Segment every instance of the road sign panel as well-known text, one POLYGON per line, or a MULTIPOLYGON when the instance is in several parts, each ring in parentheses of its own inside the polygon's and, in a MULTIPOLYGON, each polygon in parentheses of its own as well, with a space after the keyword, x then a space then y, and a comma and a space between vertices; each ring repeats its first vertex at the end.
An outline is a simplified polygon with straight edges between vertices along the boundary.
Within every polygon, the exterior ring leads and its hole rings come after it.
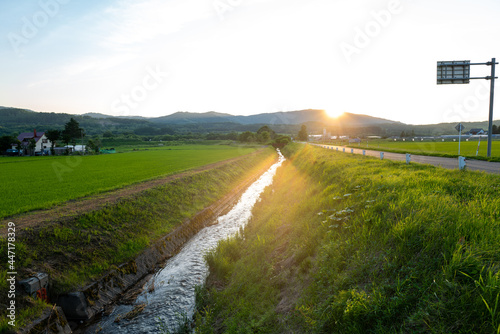
POLYGON ((437 84, 468 84, 470 81, 470 61, 441 61, 437 62, 437 84))
POLYGON ((459 124, 455 126, 455 128, 458 132, 462 132, 465 128, 460 122, 459 124))

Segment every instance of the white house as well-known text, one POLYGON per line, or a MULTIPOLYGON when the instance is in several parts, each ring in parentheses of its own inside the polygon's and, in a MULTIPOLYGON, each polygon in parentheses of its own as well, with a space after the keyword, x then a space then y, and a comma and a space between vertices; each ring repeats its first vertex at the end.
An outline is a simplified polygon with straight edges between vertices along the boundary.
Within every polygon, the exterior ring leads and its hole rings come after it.
MULTIPOLYGON (((52 145, 50 140, 48 140, 44 132, 37 133, 35 128, 34 132, 25 133, 21 133, 17 138, 21 143, 21 149, 24 154, 38 153, 49 154, 51 145, 52 145), (35 140, 36 145, 34 149, 34 152, 30 152, 29 146, 31 138, 35 140)), ((12 145, 12 148, 16 148, 17 145, 12 145)))

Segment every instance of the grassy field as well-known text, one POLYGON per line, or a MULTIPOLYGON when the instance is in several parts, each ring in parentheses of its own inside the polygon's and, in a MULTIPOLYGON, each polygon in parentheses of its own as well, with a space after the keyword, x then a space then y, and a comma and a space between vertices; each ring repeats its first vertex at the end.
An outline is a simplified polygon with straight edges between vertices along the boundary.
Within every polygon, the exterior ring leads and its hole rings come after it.
MULTIPOLYGON (((458 156, 458 139, 456 142, 448 141, 443 142, 441 141, 405 141, 371 140, 367 142, 365 141, 360 144, 352 144, 348 147, 382 150, 399 153, 412 153, 426 155, 431 155, 453 157, 458 156)), ((478 141, 470 141, 468 142, 464 140, 461 144, 460 156, 465 156, 469 158, 489 160, 494 161, 500 161, 500 141, 494 141, 492 144, 492 157, 487 159, 487 141, 481 141, 478 156, 476 156, 478 141)), ((340 144, 340 140, 335 143, 340 144)))
POLYGON ((174 148, 178 146, 193 145, 217 145, 236 146, 239 144, 235 144, 230 140, 192 140, 170 141, 146 141, 134 139, 134 140, 121 139, 102 139, 102 148, 107 149, 114 148, 118 153, 122 153, 146 149, 151 150, 161 150, 167 148, 174 148))
MULTIPOLYGON (((183 177, 163 186, 156 187, 98 210, 67 219, 56 219, 53 223, 17 231, 16 240, 16 264, 17 278, 21 280, 33 272, 44 272, 49 274, 51 279, 50 294, 55 295, 62 292, 71 291, 83 286, 112 268, 133 258, 161 237, 170 232, 184 221, 224 196, 252 175, 273 163, 277 157, 274 149, 268 148, 216 168, 183 177)), ((24 326, 34 316, 44 307, 23 298, 18 293, 16 306, 18 311, 17 326, 24 326)), ((7 238, 0 238, 0 295, 7 296, 7 238)), ((4 307, 0 311, 0 332, 8 328, 4 307)))
POLYGON ((253 217, 241 235, 219 243, 218 247, 206 256, 211 272, 206 286, 197 290, 197 310, 196 325, 198 333, 500 333, 500 177, 483 173, 452 171, 434 167, 346 155, 313 147, 294 144, 283 149, 288 160, 277 172, 274 183, 262 195, 253 212, 253 217))
POLYGON ((181 145, 126 153, 88 156, 34 157, 6 157, 0 158, 0 192, 2 199, 0 203, 0 218, 19 213, 48 207, 69 200, 118 188, 138 182, 178 172, 250 153, 256 150, 251 147, 237 147, 225 145, 181 145))

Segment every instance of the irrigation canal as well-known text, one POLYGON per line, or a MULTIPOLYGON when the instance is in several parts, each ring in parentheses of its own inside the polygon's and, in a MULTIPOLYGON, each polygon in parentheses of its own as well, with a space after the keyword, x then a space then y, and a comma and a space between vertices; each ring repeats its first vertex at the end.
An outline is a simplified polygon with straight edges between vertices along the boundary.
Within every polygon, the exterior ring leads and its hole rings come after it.
POLYGON ((278 150, 279 160, 273 165, 256 181, 247 189, 234 207, 225 215, 217 218, 217 224, 205 228, 189 241, 177 255, 168 260, 164 267, 145 284, 143 291, 136 299, 133 305, 117 305, 110 314, 88 328, 85 333, 158 333, 175 331, 185 318, 191 319, 194 313, 195 301, 195 286, 203 284, 208 276, 208 268, 204 260, 204 254, 215 247, 219 241, 237 233, 241 227, 245 226, 251 216, 252 208, 258 200, 265 187, 271 184, 277 169, 285 159, 278 150), (140 311, 133 317, 126 316, 135 310, 140 311))

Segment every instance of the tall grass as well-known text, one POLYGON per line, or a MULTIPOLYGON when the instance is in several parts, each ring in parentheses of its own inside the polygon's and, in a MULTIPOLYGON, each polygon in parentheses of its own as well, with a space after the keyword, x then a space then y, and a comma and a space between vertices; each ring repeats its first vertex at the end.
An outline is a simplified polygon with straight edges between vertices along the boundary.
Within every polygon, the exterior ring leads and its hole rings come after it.
POLYGON ((201 333, 238 333, 242 332, 293 333, 498 333, 500 329, 500 195, 500 177, 491 175, 447 170, 415 164, 408 165, 358 156, 350 156, 312 147, 293 145, 284 149, 289 159, 277 173, 274 184, 266 190, 254 210, 252 220, 238 238, 223 243, 207 257, 211 272, 206 288, 199 289, 197 330, 201 333))

